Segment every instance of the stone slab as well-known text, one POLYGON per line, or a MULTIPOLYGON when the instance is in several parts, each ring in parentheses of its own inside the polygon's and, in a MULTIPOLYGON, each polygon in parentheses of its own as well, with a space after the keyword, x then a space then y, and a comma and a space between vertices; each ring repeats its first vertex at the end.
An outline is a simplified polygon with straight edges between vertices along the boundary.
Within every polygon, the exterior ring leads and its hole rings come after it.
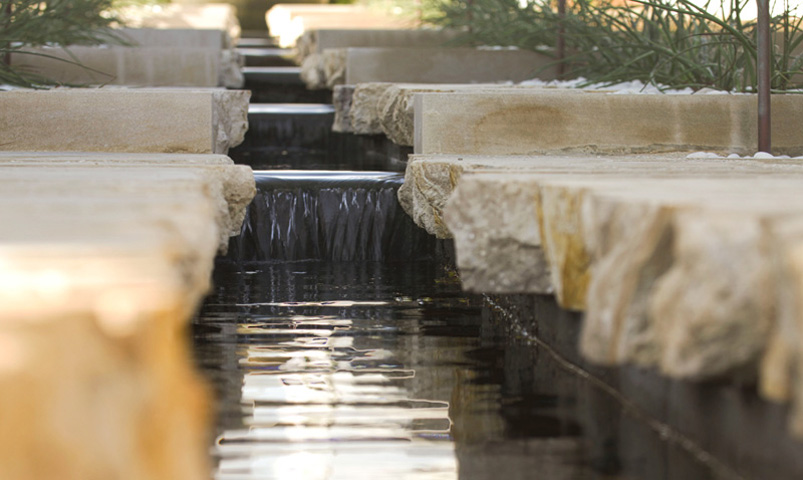
POLYGON ((503 49, 445 48, 348 48, 345 84, 355 84, 369 82, 434 83, 472 83, 509 81, 518 82, 537 77, 544 79, 554 78, 555 70, 543 70, 551 60, 544 55, 531 51, 503 49))
MULTIPOLYGON (((239 234, 247 206, 253 198, 256 192, 254 179, 250 168, 242 165, 234 165, 228 157, 221 156, 173 155, 152 156, 124 154, 111 155, 107 154, 47 154, 31 155, 14 152, 7 153, 0 152, 0 169, 12 184, 6 186, 7 193, 20 191, 24 196, 39 184, 50 193, 70 193, 73 188, 72 182, 76 181, 83 185, 88 182, 94 182, 95 188, 112 195, 116 193, 129 193, 129 189, 140 195, 147 191, 150 196, 162 191, 198 190, 211 200, 216 212, 214 218, 218 233, 218 249, 225 252, 228 245, 228 238, 239 234), (154 180, 149 182, 150 175, 154 180)), ((137 203, 135 199, 126 198, 126 201, 137 203)), ((0 183, 6 184, 5 178, 0 183)))
MULTIPOLYGON (((363 83, 356 85, 342 87, 353 89, 352 97, 353 101, 349 104, 341 103, 336 105, 336 116, 349 119, 351 132, 357 134, 384 134, 396 144, 407 146, 414 146, 414 98, 416 94, 425 93, 469 92, 473 93, 508 92, 538 93, 545 87, 494 83, 476 84, 417 84, 395 83, 363 83)), ((580 90, 567 90, 567 94, 581 94, 580 90)))
POLYGON ((122 24, 132 28, 183 29, 221 30, 228 33, 229 37, 236 43, 240 37, 241 31, 240 25, 236 15, 236 9, 233 5, 226 3, 193 4, 185 2, 172 2, 167 4, 145 5, 133 5, 120 8, 116 10, 122 24))
MULTIPOLYGON (((441 153, 491 155, 555 153, 561 152, 626 153, 700 150, 744 154, 751 154, 757 150, 756 97, 749 95, 619 95, 589 91, 581 95, 558 91, 533 93, 475 93, 420 94, 415 97, 415 152, 425 154, 441 153)), ((803 132, 794 126, 803 111, 803 99, 795 95, 773 95, 772 100, 773 138, 774 154, 803 155, 803 132)))
POLYGON ((288 3, 274 5, 266 12, 266 20, 270 34, 277 40, 280 47, 285 48, 294 46, 299 38, 307 31, 319 29, 387 29, 410 28, 414 22, 400 15, 392 15, 379 8, 372 8, 361 5, 333 4, 296 4, 288 3))
MULTIPOLYGON (((564 307, 586 310, 580 346, 584 357, 603 364, 630 364, 657 369, 670 377, 699 381, 718 378, 759 379, 767 398, 793 402, 793 427, 799 430, 803 410, 799 410, 798 347, 801 343, 796 326, 803 313, 798 299, 799 271, 794 260, 803 243, 803 205, 800 201, 803 167, 801 160, 717 160, 708 168, 703 160, 658 160, 651 169, 646 158, 636 162, 603 160, 603 164, 562 169, 554 159, 546 159, 540 172, 513 169, 464 172, 446 207, 445 222, 455 235, 457 259, 465 285, 474 290, 514 292, 524 288, 539 290, 547 277, 564 307)), ((441 169, 441 178, 453 178, 441 169)))
POLYGON ((233 43, 227 31, 221 29, 181 28, 121 28, 114 31, 124 40, 136 46, 149 47, 170 47, 228 49, 233 48, 233 43))
POLYGON ((311 54, 320 53, 327 49, 336 49, 354 47, 403 47, 407 48, 424 47, 442 47, 456 40, 459 33, 451 30, 433 29, 342 29, 322 28, 318 29, 305 31, 295 44, 297 59, 300 63, 311 54))
POLYGON ((0 150, 144 152, 165 153, 223 153, 242 142, 247 126, 248 92, 212 89, 101 89, 56 89, 45 91, 19 90, 0 92, 0 150))
POLYGON ((187 47, 165 47, 89 46, 71 46, 66 49, 59 47, 45 47, 24 49, 10 56, 11 64, 21 70, 38 75, 55 82, 68 85, 109 85, 195 87, 214 87, 221 86, 239 88, 243 86, 244 79, 241 72, 242 62, 235 50, 223 50, 219 48, 187 47))

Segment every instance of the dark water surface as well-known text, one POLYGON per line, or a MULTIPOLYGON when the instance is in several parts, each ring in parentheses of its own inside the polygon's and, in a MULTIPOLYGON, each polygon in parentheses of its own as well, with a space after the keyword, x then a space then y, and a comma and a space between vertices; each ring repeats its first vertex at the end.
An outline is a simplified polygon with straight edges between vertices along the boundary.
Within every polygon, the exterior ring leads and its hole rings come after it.
POLYGON ((538 374, 545 385, 534 384, 536 374, 526 362, 520 365, 505 355, 505 343, 483 321, 481 299, 463 294, 453 272, 434 260, 396 263, 364 262, 255 262, 244 265, 221 261, 215 272, 215 289, 197 319, 194 330, 199 361, 218 392, 221 402, 214 453, 217 462, 216 479, 467 479, 532 478, 555 479, 604 478, 611 468, 589 445, 574 417, 575 399, 555 397, 550 370, 538 374))

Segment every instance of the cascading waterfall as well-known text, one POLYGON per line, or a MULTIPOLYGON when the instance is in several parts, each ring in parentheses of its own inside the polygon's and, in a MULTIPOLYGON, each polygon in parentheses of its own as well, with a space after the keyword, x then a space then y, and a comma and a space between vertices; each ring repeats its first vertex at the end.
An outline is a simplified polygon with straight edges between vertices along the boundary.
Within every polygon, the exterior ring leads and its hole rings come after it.
POLYGON ((284 171, 255 171, 258 192, 250 207, 240 236, 231 241, 229 258, 240 261, 276 260, 385 261, 405 260, 427 256, 434 251, 437 241, 415 225, 399 206, 396 196, 404 175, 386 172, 284 171))

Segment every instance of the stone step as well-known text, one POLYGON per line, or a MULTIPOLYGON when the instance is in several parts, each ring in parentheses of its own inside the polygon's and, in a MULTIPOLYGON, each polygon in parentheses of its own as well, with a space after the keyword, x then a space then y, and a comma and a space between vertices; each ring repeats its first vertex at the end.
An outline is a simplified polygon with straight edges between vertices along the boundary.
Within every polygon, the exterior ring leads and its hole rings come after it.
MULTIPOLYGON (((457 154, 498 155, 572 152, 627 153, 700 150, 744 154, 756 152, 757 136, 757 101, 755 95, 672 95, 654 94, 620 95, 601 92, 585 92, 581 94, 557 90, 541 90, 536 93, 520 91, 485 93, 423 93, 415 96, 415 152, 423 154, 457 154)), ((772 95, 773 151, 777 154, 803 155, 803 132, 795 125, 803 110, 803 98, 796 95, 772 95)))
POLYGON ((169 47, 227 49, 232 48, 232 40, 229 36, 228 32, 222 29, 176 28, 122 28, 114 30, 114 33, 132 45, 146 47, 169 47))
POLYGON ((235 166, 226 156, 86 153, 2 152, 0 156, 0 357, 0 414, 7 437, 0 441, 0 478, 18 480, 37 478, 90 479, 116 478, 193 479, 208 476, 209 393, 197 374, 187 348, 186 324, 209 288, 215 254, 243 218, 245 208, 255 193, 254 180, 248 167, 235 166))
POLYGON ((302 77, 309 89, 330 88, 340 84, 353 85, 369 82, 421 83, 473 83, 514 81, 519 82, 537 77, 548 80, 555 78, 556 70, 548 65, 553 61, 545 55, 529 51, 510 49, 490 49, 459 47, 362 47, 360 48, 330 49, 307 57, 302 64, 302 77))
POLYGON ((410 28, 413 24, 410 20, 400 15, 396 16, 387 13, 381 10, 359 5, 337 4, 299 4, 287 3, 274 5, 266 12, 266 22, 271 36, 275 38, 279 46, 286 48, 294 46, 299 37, 306 31, 325 28, 332 29, 357 29, 361 28, 374 29, 410 28))
POLYGON ((299 63, 312 54, 319 54, 328 49, 335 49, 355 47, 441 47, 456 40, 459 33, 455 31, 432 29, 347 29, 319 28, 321 29, 308 30, 299 38, 295 46, 299 63))
MULTIPOLYGON (((410 147, 414 146, 414 95, 426 93, 472 92, 497 93, 513 92, 534 94, 545 90, 544 87, 489 83, 483 84, 422 84, 366 82, 355 85, 338 85, 334 87, 333 98, 336 114, 333 130, 358 134, 383 134, 396 144, 410 147)), ((566 90, 567 94, 583 92, 579 90, 566 90)))
POLYGON ((133 89, 111 88, 87 89, 60 89, 45 90, 17 90, 0 92, 0 150, 144 152, 165 153, 225 153, 229 148, 242 142, 247 126, 248 92, 218 89, 133 89))
POLYGON ((27 72, 38 75, 55 82, 68 85, 109 85, 191 87, 222 87, 241 88, 243 83, 240 61, 234 50, 224 50, 220 48, 188 47, 173 47, 86 46, 74 45, 67 48, 57 47, 28 48, 17 50, 10 57, 11 65, 27 72))
POLYGON ((803 247, 803 159, 688 159, 677 156, 582 157, 537 157, 417 156, 409 165, 401 204, 431 232, 454 236, 457 261, 465 288, 492 293, 555 293, 563 308, 585 310, 580 349, 585 357, 602 364, 628 364, 657 369, 671 377, 698 381, 719 378, 758 378, 765 398, 793 402, 792 428, 803 435, 803 414, 798 362, 801 340, 795 326, 803 317, 799 299, 802 273, 797 262, 803 247))
POLYGON ((234 43, 238 42, 241 32, 241 28, 236 15, 236 7, 226 3, 195 4, 184 2, 172 2, 167 4, 149 5, 130 5, 116 9, 117 15, 123 25, 133 28, 175 29, 207 30, 208 29, 226 31, 234 43))

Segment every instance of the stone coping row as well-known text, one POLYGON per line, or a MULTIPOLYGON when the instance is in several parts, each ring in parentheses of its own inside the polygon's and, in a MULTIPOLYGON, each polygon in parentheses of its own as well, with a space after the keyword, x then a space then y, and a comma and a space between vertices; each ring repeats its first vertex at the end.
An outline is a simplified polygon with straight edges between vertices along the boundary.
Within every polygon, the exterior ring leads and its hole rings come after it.
POLYGON ((362 47, 392 47, 396 48, 445 47, 457 42, 459 32, 453 30, 435 29, 366 29, 321 28, 305 31, 295 44, 296 61, 300 64, 312 54, 322 54, 325 50, 362 47))
MULTIPOLYGON (((411 146, 419 154, 514 155, 573 153, 641 153, 703 150, 724 153, 750 154, 757 148, 756 99, 754 95, 705 94, 687 95, 644 94, 623 95, 610 91, 589 91, 518 85, 490 84, 449 84, 437 85, 370 82, 336 87, 333 96, 336 112, 333 130, 361 134, 384 134, 397 144, 411 146)), ((803 97, 796 95, 773 95, 772 100, 773 148, 778 154, 803 155, 803 131, 795 127, 795 121, 803 112, 803 97)))
POLYGON ((564 308, 586 310, 580 348, 584 357, 607 365, 627 363, 658 370, 674 378, 705 380, 720 378, 758 379, 760 391, 766 399, 792 402, 791 425, 796 434, 803 436, 803 354, 799 325, 803 320, 803 196, 803 159, 688 159, 683 156, 575 157, 535 157, 425 156, 412 157, 399 200, 418 223, 439 236, 454 235, 458 266, 466 289, 492 293, 554 293, 564 308))
POLYGON ((25 71, 39 75, 61 84, 72 85, 118 85, 141 86, 224 87, 241 88, 245 82, 242 72, 243 60, 236 50, 217 47, 192 47, 120 46, 116 45, 88 46, 73 45, 66 48, 58 47, 25 48, 10 55, 11 65, 25 71))
POLYGON ((220 89, 158 88, 135 89, 106 87, 98 89, 75 89, 61 88, 44 91, 24 90, 0 91, 0 150, 25 151, 91 151, 181 153, 226 153, 228 149, 241 143, 248 127, 247 115, 250 92, 220 89))
POLYGON ((555 69, 548 67, 552 60, 545 55, 529 51, 510 49, 489 49, 462 47, 352 47, 328 49, 308 55, 302 63, 302 78, 309 89, 333 88, 337 85, 354 85, 370 82, 425 83, 433 84, 450 83, 519 82, 537 77, 547 80, 555 78, 555 69))
POLYGON ((408 29, 413 26, 413 22, 400 15, 395 15, 378 8, 373 8, 363 5, 331 4, 306 4, 280 3, 272 6, 265 14, 268 30, 281 48, 287 48, 295 46, 296 42, 305 32, 318 29, 408 29))
POLYGON ((117 15, 122 24, 132 28, 163 29, 214 30, 225 32, 234 44, 238 42, 241 32, 241 28, 236 15, 236 6, 226 3, 211 3, 199 4, 171 2, 166 4, 150 5, 132 5, 117 9, 117 15))
POLYGON ((0 310, 0 402, 6 434, 0 442, 0 477, 12 479, 47 478, 115 478, 196 479, 208 475, 207 441, 209 414, 209 395, 194 369, 186 341, 186 324, 208 290, 216 252, 226 249, 228 236, 237 233, 247 205, 255 193, 254 179, 248 167, 234 165, 228 157, 216 155, 0 152, 0 162, 0 310))

